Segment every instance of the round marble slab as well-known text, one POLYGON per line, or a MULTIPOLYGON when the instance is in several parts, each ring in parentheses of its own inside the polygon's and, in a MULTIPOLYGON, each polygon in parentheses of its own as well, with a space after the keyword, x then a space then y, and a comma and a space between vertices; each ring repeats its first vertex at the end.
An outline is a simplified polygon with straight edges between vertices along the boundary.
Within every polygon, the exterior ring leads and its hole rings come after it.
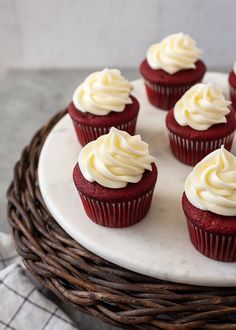
MULTIPOLYGON (((155 156, 159 172, 158 179, 150 211, 146 217, 139 223, 127 228, 115 229, 107 228, 94 224, 86 215, 79 197, 72 180, 72 170, 77 161, 78 155, 81 148, 77 140, 69 115, 62 118, 53 129, 47 138, 41 152, 38 172, 40 189, 46 204, 51 213, 62 228, 77 241, 89 250, 102 257, 116 264, 137 272, 164 280, 190 284, 213 286, 229 286, 236 285, 236 263, 225 263, 212 260, 200 254, 192 245, 189 239, 185 220, 181 206, 181 200, 185 178, 190 172, 192 168, 177 161, 171 154, 165 124, 166 112, 152 107, 147 100, 142 80, 133 81, 135 87, 134 94, 138 99, 141 107, 138 119, 137 133, 141 135, 143 140, 149 142, 151 154, 155 156)), ((220 86, 227 95, 227 75, 218 73, 208 73, 204 80, 208 82, 213 82, 220 86)), ((235 154, 235 145, 233 150, 235 154)))

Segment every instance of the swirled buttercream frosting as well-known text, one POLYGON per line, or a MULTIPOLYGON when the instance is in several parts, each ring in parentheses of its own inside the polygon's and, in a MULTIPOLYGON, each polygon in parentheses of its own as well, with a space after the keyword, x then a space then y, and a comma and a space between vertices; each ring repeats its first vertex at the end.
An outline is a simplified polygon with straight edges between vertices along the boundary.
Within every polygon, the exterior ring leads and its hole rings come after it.
POLYGON ((140 135, 131 136, 127 132, 119 130, 113 127, 112 127, 109 133, 100 137, 96 140, 89 143, 80 151, 78 162, 81 172, 85 179, 91 182, 96 182, 102 186, 115 189, 124 187, 129 183, 136 183, 140 181, 145 170, 152 170, 151 163, 155 160, 149 153, 149 148, 148 144, 141 140, 140 135))
POLYGON ((195 69, 196 65, 195 64, 199 58, 202 51, 196 46, 196 42, 188 35, 182 33, 182 32, 180 33, 170 35, 165 38, 159 43, 154 44, 148 49, 146 57, 147 61, 149 65, 152 69, 161 69, 165 71, 170 74, 174 74, 179 71, 187 69, 195 69))
POLYGON ((207 84, 199 83, 190 88, 180 99, 176 104, 174 108, 174 116, 177 123, 182 126, 189 126, 194 129, 199 131, 206 130, 215 124, 226 123, 227 121, 226 117, 230 111, 229 106, 231 102, 226 100, 221 90, 217 87, 211 84, 207 84))
POLYGON ((116 69, 107 69, 90 74, 85 80, 75 91, 73 95, 73 103, 76 109, 82 112, 87 112, 96 115, 100 116, 109 114, 111 111, 118 112, 122 112, 125 108, 127 104, 131 104, 132 102, 130 95, 133 89, 133 85, 127 80, 122 76, 120 71, 116 69))
POLYGON ((200 209, 209 211, 224 216, 236 216, 236 157, 222 146, 221 148, 214 151, 208 155, 201 161, 197 164, 187 178, 185 184, 185 192, 187 197, 191 204, 200 209))

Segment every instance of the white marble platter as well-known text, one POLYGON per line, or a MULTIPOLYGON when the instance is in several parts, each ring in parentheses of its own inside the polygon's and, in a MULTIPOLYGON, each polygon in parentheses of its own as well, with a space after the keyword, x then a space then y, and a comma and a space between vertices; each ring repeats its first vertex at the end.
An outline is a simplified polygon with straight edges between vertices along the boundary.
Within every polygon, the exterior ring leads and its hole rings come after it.
MULTIPOLYGON (((131 270, 160 279, 190 284, 214 286, 236 286, 236 263, 225 263, 212 260, 202 255, 194 249, 189 239, 185 219, 182 211, 181 202, 185 178, 192 168, 182 164, 173 157, 170 151, 165 125, 166 112, 152 107, 147 100, 142 80, 133 81, 135 87, 134 94, 138 99, 141 107, 138 119, 137 133, 141 135, 143 140, 150 144, 150 153, 156 157, 159 175, 150 211, 146 217, 139 223, 127 228, 115 229, 107 228, 94 224, 86 215, 72 179, 72 171, 81 148, 77 140, 69 115, 62 118, 53 129, 47 138, 41 152, 38 172, 40 189, 46 204, 52 214, 61 227, 71 236, 90 251, 116 264, 131 270)), ((227 96, 227 75, 219 73, 208 73, 205 78, 205 82, 213 82, 222 88, 227 96)), ((236 154, 236 142, 232 151, 236 154)))

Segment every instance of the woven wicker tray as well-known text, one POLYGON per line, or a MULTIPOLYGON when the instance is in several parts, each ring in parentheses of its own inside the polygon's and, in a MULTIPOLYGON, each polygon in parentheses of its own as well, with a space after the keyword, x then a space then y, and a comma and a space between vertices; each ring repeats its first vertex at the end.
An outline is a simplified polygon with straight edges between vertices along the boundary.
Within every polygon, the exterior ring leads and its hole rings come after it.
POLYGON ((38 185, 37 170, 40 151, 45 140, 51 129, 66 112, 62 111, 54 116, 50 121, 35 134, 28 146, 24 148, 19 161, 15 164, 13 180, 7 192, 8 206, 8 219, 13 231, 17 252, 22 258, 25 265, 37 280, 54 293, 62 300, 70 303, 81 311, 99 318, 105 322, 124 329, 236 329, 236 288, 225 288, 203 287, 173 283, 159 280, 137 274, 117 266, 91 253, 66 234, 59 226, 49 212, 42 198, 38 185))

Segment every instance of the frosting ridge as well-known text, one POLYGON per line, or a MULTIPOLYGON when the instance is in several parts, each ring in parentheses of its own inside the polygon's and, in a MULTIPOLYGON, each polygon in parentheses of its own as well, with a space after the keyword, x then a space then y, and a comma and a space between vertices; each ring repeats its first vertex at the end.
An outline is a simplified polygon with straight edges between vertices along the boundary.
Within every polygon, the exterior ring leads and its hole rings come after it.
POLYGON ((148 49, 146 57, 147 61, 149 65, 152 69, 162 69, 168 73, 173 74, 179 71, 187 69, 195 69, 196 67, 195 63, 200 58, 201 50, 196 46, 196 42, 188 35, 184 34, 181 32, 174 34, 170 35, 165 38, 159 43, 154 44, 148 49))
POLYGON ((133 89, 133 85, 127 80, 122 76, 120 71, 116 69, 109 69, 105 68, 104 70, 90 74, 84 81, 75 91, 73 95, 73 104, 79 111, 84 112, 88 112, 95 115, 100 115, 100 116, 109 114, 112 111, 118 112, 122 112, 127 104, 131 104, 132 102, 130 95, 133 89))
POLYGON ((192 171, 187 178, 185 182, 185 192, 189 201, 196 207, 203 210, 207 210, 220 215, 227 216, 236 216, 236 157, 222 146, 221 148, 214 151, 208 155, 194 167, 192 171))
POLYGON ((174 116, 177 123, 182 126, 189 126, 194 129, 200 131, 205 130, 214 125, 227 122, 226 116, 228 115, 230 111, 229 106, 232 102, 226 100, 221 90, 217 87, 211 84, 206 84, 200 83, 191 87, 180 99, 176 104, 174 108, 174 116))
POLYGON ((140 181, 145 170, 152 170, 151 163, 155 160, 149 153, 149 147, 147 143, 141 140, 140 135, 132 136, 126 132, 112 127, 109 133, 100 137, 96 140, 89 143, 81 150, 78 161, 80 169, 85 179, 91 182, 96 182, 105 187, 117 189, 125 187, 129 183, 136 183, 140 181))

